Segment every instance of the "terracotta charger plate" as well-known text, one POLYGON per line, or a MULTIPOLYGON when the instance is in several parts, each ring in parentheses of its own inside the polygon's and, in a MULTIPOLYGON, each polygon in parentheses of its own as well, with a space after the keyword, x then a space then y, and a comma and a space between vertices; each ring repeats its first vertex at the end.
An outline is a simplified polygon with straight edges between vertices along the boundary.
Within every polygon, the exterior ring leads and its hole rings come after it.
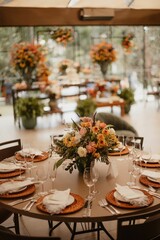
MULTIPOLYGON (((137 209, 141 208, 146 207, 146 206, 142 206, 130 204, 129 202, 125 202, 117 200, 114 195, 114 194, 116 191, 115 189, 113 190, 106 195, 106 200, 111 204, 117 207, 128 209, 137 209)), ((148 204, 147 206, 148 206, 152 204, 154 200, 153 195, 152 197, 149 193, 144 190, 138 190, 141 191, 147 196, 148 200, 148 204)))
MULTIPOLYGON (((72 193, 70 193, 72 197, 73 195, 74 199, 74 202, 70 205, 68 206, 59 213, 60 214, 69 214, 77 211, 81 209, 81 207, 82 209, 85 203, 84 199, 80 196, 76 194, 72 193)), ((37 201, 37 208, 41 211, 45 213, 49 213, 50 214, 47 210, 45 206, 44 206, 42 202, 44 197, 46 197, 44 196, 42 197, 40 197, 37 201)))
POLYGON ((154 188, 160 188, 160 183, 159 183, 155 181, 150 180, 151 178, 146 177, 148 176, 142 175, 141 175, 139 179, 140 183, 141 183, 146 186, 150 186, 154 188))
MULTIPOLYGON (((0 194, 0 198, 6 199, 10 199, 15 198, 24 197, 29 195, 35 192, 36 190, 36 188, 34 184, 32 184, 30 185, 23 188, 22 187, 22 191, 19 191, 11 193, 0 194)), ((1 182, 2 183, 5 181, 1 182)))
MULTIPOLYGON (((42 152, 42 155, 38 155, 34 157, 33 161, 36 162, 42 161, 46 160, 49 156, 49 153, 47 152, 42 152)), ((17 152, 15 156, 17 160, 22 161, 24 161, 24 157, 20 155, 21 154, 17 152)), ((27 161, 31 161, 33 160, 29 157, 25 157, 25 160, 27 161)))
POLYGON ((142 167, 151 168, 160 168, 160 163, 156 162, 149 162, 145 163, 144 161, 137 161, 137 164, 142 167))
POLYGON ((10 172, 0 172, 0 179, 9 178, 21 175, 22 174, 26 171, 25 170, 21 170, 20 169, 10 172))
POLYGON ((129 151, 127 147, 125 147, 125 148, 120 154, 120 151, 113 151, 108 153, 109 156, 116 156, 125 155, 129 153, 129 151))

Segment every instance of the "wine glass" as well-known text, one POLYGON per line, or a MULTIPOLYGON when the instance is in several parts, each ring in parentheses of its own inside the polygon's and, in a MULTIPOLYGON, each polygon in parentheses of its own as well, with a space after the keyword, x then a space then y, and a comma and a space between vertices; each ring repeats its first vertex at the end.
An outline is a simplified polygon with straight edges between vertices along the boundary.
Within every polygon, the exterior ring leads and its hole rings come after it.
POLYGON ((130 176, 130 179, 127 183, 128 186, 133 186, 134 185, 134 181, 132 180, 133 178, 132 179, 133 175, 133 154, 129 153, 128 156, 128 172, 130 176))
POLYGON ((129 136, 131 137, 126 137, 125 141, 125 145, 128 149, 130 154, 131 153, 132 153, 135 146, 135 141, 134 137, 133 137, 129 136))
POLYGON ((120 152, 120 155, 119 160, 123 160, 121 157, 123 149, 124 149, 124 136, 123 135, 119 135, 118 138, 119 143, 118 148, 120 152))
POLYGON ((146 146, 144 150, 142 152, 142 156, 141 157, 143 162, 144 160, 145 166, 146 167, 147 167, 147 163, 150 162, 150 161, 152 157, 152 151, 150 146, 146 146))
POLYGON ((92 168, 90 167, 88 167, 84 169, 83 178, 84 182, 89 189, 89 193, 88 194, 87 199, 90 200, 93 198, 91 191, 91 188, 94 184, 91 172, 92 170, 92 168))
POLYGON ((91 174, 94 185, 93 186, 93 190, 92 192, 94 195, 99 192, 98 191, 96 188, 96 182, 97 182, 99 177, 99 173, 98 169, 96 165, 94 165, 91 169, 91 174))

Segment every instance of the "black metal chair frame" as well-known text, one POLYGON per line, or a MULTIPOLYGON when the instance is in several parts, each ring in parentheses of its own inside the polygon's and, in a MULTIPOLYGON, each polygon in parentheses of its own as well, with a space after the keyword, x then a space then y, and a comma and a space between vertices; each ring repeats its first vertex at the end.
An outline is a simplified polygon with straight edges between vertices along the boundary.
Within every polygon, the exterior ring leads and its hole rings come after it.
POLYGON ((140 212, 136 212, 125 216, 120 216, 118 217, 117 226, 117 240, 129 240, 127 239, 133 240, 137 239, 146 240, 152 240, 152 239, 156 240, 160 239, 160 204, 157 206, 155 206, 148 209, 147 208, 140 212), (142 220, 141 222, 139 221, 142 220))
MULTIPOLYGON (((16 139, 8 141, 4 142, 1 142, 0 145, 0 161, 1 161, 6 158, 13 156, 15 153, 16 152, 22 149, 21 140, 19 139, 16 139)), ((20 232, 19 227, 19 223, 18 214, 14 213, 14 215, 13 219, 15 226, 8 227, 11 228, 13 228, 14 227, 17 234, 18 233, 20 232)))

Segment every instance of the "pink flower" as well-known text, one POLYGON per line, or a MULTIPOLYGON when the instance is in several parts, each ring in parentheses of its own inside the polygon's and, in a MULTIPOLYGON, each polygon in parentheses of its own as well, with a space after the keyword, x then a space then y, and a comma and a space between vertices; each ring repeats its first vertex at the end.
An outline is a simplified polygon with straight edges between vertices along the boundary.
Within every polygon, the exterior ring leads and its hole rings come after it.
POLYGON ((86 128, 80 128, 79 134, 82 136, 84 136, 85 135, 87 131, 86 128))

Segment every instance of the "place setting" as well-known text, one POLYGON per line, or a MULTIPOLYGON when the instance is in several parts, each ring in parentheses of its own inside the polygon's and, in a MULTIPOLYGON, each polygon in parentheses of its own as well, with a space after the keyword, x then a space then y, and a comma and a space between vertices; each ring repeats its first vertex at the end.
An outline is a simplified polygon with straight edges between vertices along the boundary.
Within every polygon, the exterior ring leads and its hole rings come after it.
POLYGON ((107 197, 105 197, 108 203, 114 206, 126 209, 136 209, 146 207, 152 204, 154 200, 153 196, 151 195, 146 191, 142 189, 137 189, 135 185, 135 188, 131 187, 124 185, 124 186, 117 184, 116 185, 115 189, 114 189, 105 196, 107 197))
POLYGON ((0 184, 0 198, 5 199, 9 199, 23 197, 27 196, 34 193, 36 190, 35 183, 29 179, 22 180, 16 179, 14 180, 9 180, 1 181, 0 184))
POLYGON ((39 149, 33 148, 25 148, 19 151, 15 154, 15 158, 19 161, 31 161, 36 162, 43 161, 47 159, 48 159, 49 156, 49 152, 47 151, 40 151, 39 149))
POLYGON ((25 174, 25 169, 23 165, 19 164, 16 164, 12 162, 7 161, 4 161, 0 162, 0 179, 4 179, 14 177, 21 176, 24 172, 25 174))
POLYGON ((125 146, 125 141, 124 136, 120 135, 119 134, 118 139, 119 142, 117 147, 112 149, 109 149, 109 151, 108 155, 111 156, 118 156, 122 157, 120 156, 125 155, 129 153, 129 150, 127 146, 125 146))
POLYGON ((79 195, 71 192, 70 189, 63 190, 63 191, 55 189, 56 190, 52 193, 49 193, 44 196, 41 196, 37 201, 36 205, 38 210, 50 214, 69 214, 75 212, 79 210, 84 207, 85 202, 83 198, 79 195))
POLYGON ((141 167, 148 168, 159 168, 160 166, 160 155, 158 154, 153 154, 149 156, 145 154, 142 154, 141 158, 138 162, 137 160, 137 164, 141 166, 141 167))
POLYGON ((141 183, 146 186, 150 187, 150 186, 154 188, 160 188, 160 172, 156 171, 147 170, 143 170, 141 175, 139 179, 140 183, 141 183))

